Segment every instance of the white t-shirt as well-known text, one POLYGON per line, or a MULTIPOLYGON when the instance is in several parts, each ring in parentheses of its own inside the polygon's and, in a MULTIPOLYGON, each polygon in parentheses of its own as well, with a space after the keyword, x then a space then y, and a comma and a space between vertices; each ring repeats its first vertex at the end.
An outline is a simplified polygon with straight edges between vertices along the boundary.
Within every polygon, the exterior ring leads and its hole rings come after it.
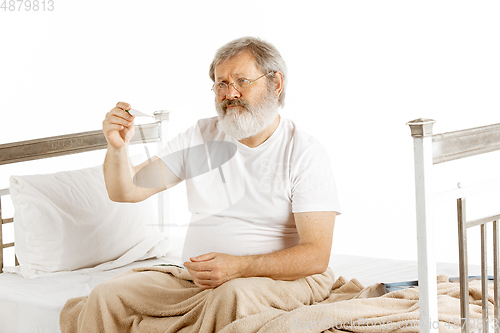
POLYGON ((189 210, 192 214, 185 241, 182 258, 187 261, 191 257, 211 252, 217 252, 235 255, 263 254, 285 249, 298 244, 299 238, 294 221, 293 213, 319 211, 340 211, 335 182, 326 150, 314 138, 297 128, 293 122, 282 117, 276 130, 266 141, 257 147, 251 148, 225 134, 219 127, 217 117, 199 120, 196 124, 167 143, 157 155, 178 177, 186 181, 189 210))

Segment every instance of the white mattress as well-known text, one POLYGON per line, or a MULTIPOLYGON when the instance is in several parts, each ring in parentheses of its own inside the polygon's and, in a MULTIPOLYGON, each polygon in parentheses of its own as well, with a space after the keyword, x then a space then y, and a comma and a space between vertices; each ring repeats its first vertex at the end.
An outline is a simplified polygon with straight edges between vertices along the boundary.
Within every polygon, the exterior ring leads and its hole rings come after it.
MULTIPOLYGON (((52 333, 59 332, 59 314, 67 299, 80 296, 88 295, 95 286, 117 274, 133 267, 147 266, 162 263, 179 263, 179 259, 164 257, 166 258, 155 259, 133 263, 124 267, 104 272, 92 272, 82 273, 74 272, 34 279, 26 279, 19 275, 6 273, 0 275, 0 333, 52 333)), ((413 261, 403 261, 335 254, 331 257, 331 266, 337 276, 343 276, 348 279, 357 278, 363 285, 367 286, 377 282, 395 282, 417 280, 417 263, 413 261)), ((438 264, 438 274, 446 274, 451 277, 458 276, 458 264, 438 264)), ((479 267, 470 267, 470 275, 475 275, 479 273, 479 267)))

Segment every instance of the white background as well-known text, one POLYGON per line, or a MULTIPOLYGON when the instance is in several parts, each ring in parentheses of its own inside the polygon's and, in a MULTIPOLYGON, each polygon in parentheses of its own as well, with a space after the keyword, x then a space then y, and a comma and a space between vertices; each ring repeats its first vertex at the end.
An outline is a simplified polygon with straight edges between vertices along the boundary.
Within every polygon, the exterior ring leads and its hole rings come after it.
MULTIPOLYGON (((500 3, 496 1, 260 1, 242 2, 220 1, 96 1, 54 0, 54 11, 0 11, 0 144, 62 134, 99 129, 104 116, 118 101, 125 101, 144 113, 166 108, 172 111, 170 126, 172 136, 192 125, 198 119, 215 115, 208 68, 216 49, 230 40, 247 35, 258 36, 273 43, 281 52, 289 68, 289 83, 285 107, 281 112, 323 143, 329 153, 337 180, 343 212, 336 223, 333 252, 400 259, 416 259, 416 245, 412 139, 406 122, 419 117, 436 119, 435 133, 499 122, 500 54, 500 3)), ((498 173, 499 153, 487 157, 473 158, 473 162, 484 162, 472 175, 459 179, 456 175, 469 168, 469 164, 455 161, 449 166, 436 166, 436 189, 452 188, 458 181, 475 182, 498 173)), ((102 162, 103 152, 98 152, 84 158, 73 157, 0 167, 0 188, 8 187, 8 175, 92 166, 102 162)), ((438 207, 436 217, 438 261, 457 261, 455 207, 452 203, 438 207)), ((180 224, 187 222, 182 189, 172 195, 173 218, 180 224)), ((498 204, 498 193, 489 193, 497 196, 494 200, 476 199, 469 210, 471 219, 494 211, 498 207, 474 208, 486 202, 498 204)), ((477 262, 478 251, 471 250, 470 262, 477 262)))

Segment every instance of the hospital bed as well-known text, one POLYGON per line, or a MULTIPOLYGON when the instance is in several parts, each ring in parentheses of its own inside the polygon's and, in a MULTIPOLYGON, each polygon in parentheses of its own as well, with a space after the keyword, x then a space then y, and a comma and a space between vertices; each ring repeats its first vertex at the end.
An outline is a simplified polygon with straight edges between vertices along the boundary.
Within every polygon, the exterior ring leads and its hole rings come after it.
MULTIPOLYGON (((37 234, 26 235, 27 231, 20 226, 15 228, 16 233, 24 233, 25 237, 16 238, 16 242, 3 242, 0 228, 0 266, 4 268, 3 252, 14 247, 23 265, 4 269, 7 273, 0 274, 0 332, 59 332, 59 314, 67 299, 80 296, 88 295, 95 286, 117 274, 133 267, 161 264, 181 264, 182 239, 170 237, 169 228, 176 224, 169 221, 167 192, 158 194, 151 198, 154 202, 147 204, 156 204, 154 216, 149 218, 154 222, 143 223, 138 227, 149 228, 153 227, 155 231, 146 234, 142 240, 135 240, 129 245, 130 249, 112 257, 103 259, 98 263, 89 263, 87 257, 78 266, 72 266, 71 253, 69 249, 60 249, 54 253, 54 258, 41 258, 48 261, 41 265, 36 261, 40 258, 36 256, 38 249, 42 254, 48 250, 38 247, 30 248, 30 242, 23 243, 23 238, 35 243, 48 237, 58 245, 68 246, 73 245, 68 243, 81 241, 86 231, 77 230, 75 240, 67 235, 72 235, 70 231, 58 235, 61 239, 54 240, 51 235, 37 234), (67 267, 53 267, 59 262, 67 263, 67 267), (139 250, 137 244, 144 245, 139 250)), ((347 278, 357 278, 364 286, 379 282, 389 282, 411 281, 419 278, 424 287, 422 293, 427 309, 423 314, 431 319, 433 314, 432 281, 429 274, 444 274, 455 277, 459 271, 456 264, 439 263, 435 269, 430 243, 421 242, 419 238, 419 263, 411 261, 364 257, 341 254, 332 254, 330 264, 337 276, 341 275, 347 278)), ((0 165, 16 163, 104 149, 107 144, 101 130, 91 132, 79 133, 0 145, 0 165)), ((137 126, 131 144, 156 143, 160 148, 168 136, 169 111, 156 112, 154 122, 137 126)), ((16 193, 11 193, 12 189, 0 190, 0 220, 2 225, 13 224, 14 218, 22 220, 23 212, 16 212, 14 217, 3 217, 1 211, 2 202, 12 195, 23 196, 21 189, 33 190, 16 184, 16 193)), ((99 166, 82 175, 78 171, 63 173, 63 180, 75 181, 79 184, 91 183, 90 177, 101 177, 99 166), (83 176, 87 177, 84 181, 79 182, 83 176)), ((42 191, 49 181, 61 181, 60 174, 54 174, 45 179, 43 174, 36 178, 16 178, 19 183, 26 182, 42 191)), ((469 274, 480 274, 479 267, 469 266, 469 274)), ((83 242, 81 246, 89 246, 79 252, 92 251, 91 247, 83 242)), ((421 233, 421 215, 418 215, 419 237, 421 233)), ((421 185, 417 183, 417 199, 420 192, 421 185)), ((59 187, 66 199, 69 194, 59 187)), ((140 212, 131 212, 129 215, 145 213, 138 208, 140 212)), ((428 131, 423 142, 428 145, 428 131)), ((141 209, 150 211, 152 206, 146 206, 141 209)), ((411 127, 420 126, 418 122, 414 122, 411 127)), ((416 207, 420 207, 421 203, 418 198, 416 207)), ((32 197, 36 198, 39 193, 35 193, 32 197)))

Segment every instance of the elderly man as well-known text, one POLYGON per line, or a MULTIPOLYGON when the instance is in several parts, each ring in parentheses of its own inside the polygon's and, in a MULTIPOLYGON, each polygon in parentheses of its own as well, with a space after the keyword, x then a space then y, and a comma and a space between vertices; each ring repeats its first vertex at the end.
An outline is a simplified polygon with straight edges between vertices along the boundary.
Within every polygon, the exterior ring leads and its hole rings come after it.
MULTIPOLYGON (((210 290, 215 293, 223 286, 237 289, 243 286, 230 283, 243 278, 260 277, 276 283, 270 289, 279 289, 279 284, 322 274, 328 269, 335 217, 340 211, 334 181, 327 155, 320 143, 277 112, 284 104, 287 76, 286 66, 278 50, 272 45, 257 38, 245 37, 230 42, 218 50, 210 67, 217 117, 199 120, 195 125, 169 142, 156 156, 140 165, 132 167, 128 158, 128 143, 134 132, 133 116, 126 112, 131 106, 120 101, 107 115, 103 123, 103 130, 109 144, 104 165, 106 185, 111 200, 122 202, 137 202, 186 180, 189 208, 192 218, 187 234, 183 251, 184 266, 191 277, 195 293, 210 290)), ((149 278, 137 272, 105 283, 106 287, 97 287, 86 300, 80 302, 78 324, 80 331, 87 332, 104 327, 109 331, 118 332, 140 327, 136 318, 144 316, 140 305, 120 304, 118 310, 113 310, 120 297, 113 294, 129 285, 144 292, 147 286, 154 285, 152 293, 165 293, 162 299, 169 299, 168 280, 161 277, 159 272, 148 272, 149 278), (127 313, 126 318, 118 320, 116 315, 108 315, 113 311, 127 313), (139 281, 144 281, 144 288, 138 288, 139 281)), ((318 301, 310 290, 278 296, 292 298, 305 305, 318 301)), ((163 315, 147 313, 156 317, 163 315)))

